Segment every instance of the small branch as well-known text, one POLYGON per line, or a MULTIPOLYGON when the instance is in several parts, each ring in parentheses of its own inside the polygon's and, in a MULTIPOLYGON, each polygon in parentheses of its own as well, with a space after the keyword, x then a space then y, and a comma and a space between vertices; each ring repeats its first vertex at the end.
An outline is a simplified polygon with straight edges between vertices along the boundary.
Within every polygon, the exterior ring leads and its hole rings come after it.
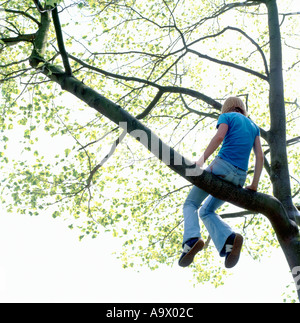
POLYGON ((217 120, 219 118, 219 114, 213 113, 206 113, 195 110, 189 107, 185 100, 184 99, 182 94, 180 94, 181 99, 185 107, 189 112, 194 113, 200 116, 209 117, 217 120))
POLYGON ((29 58, 24 59, 19 61, 9 63, 4 65, 0 65, 0 68, 6 68, 14 65, 18 65, 22 63, 27 62, 29 58))
POLYGON ((227 27, 220 31, 220 32, 202 37, 190 43, 186 46, 183 48, 187 49, 199 42, 210 38, 214 38, 214 39, 218 36, 222 35, 223 34, 227 31, 229 30, 238 32, 240 33, 246 38, 256 47, 262 58, 264 64, 266 76, 269 77, 269 73, 267 60, 262 49, 257 42, 252 39, 248 34, 239 28, 228 26, 227 27))
POLYGON ((5 12, 19 14, 17 15, 22 15, 30 19, 34 22, 39 26, 40 26, 40 22, 32 16, 26 12, 17 10, 8 9, 4 9, 5 12))
MULTIPOLYGON (((293 138, 286 141, 286 147, 300 143, 300 136, 293 138)), ((269 153, 270 153, 270 149, 268 149, 265 151, 264 152, 265 155, 269 153)))
POLYGON ((163 86, 151 81, 135 77, 129 77, 109 72, 98 68, 88 64, 74 56, 69 54, 69 57, 84 67, 97 72, 108 77, 112 77, 112 78, 141 83, 154 87, 158 89, 164 93, 170 93, 185 94, 203 101, 210 105, 217 110, 221 110, 222 105, 218 102, 210 97, 207 96, 195 90, 181 87, 171 86, 163 86))
POLYGON ((144 111, 137 116, 135 117, 138 119, 142 119, 146 117, 156 105, 159 101, 163 95, 165 93, 161 90, 159 90, 157 94, 150 104, 149 105, 144 111))
MULTIPOLYGON (((247 215, 251 215, 249 214, 256 215, 260 213, 247 211, 242 211, 240 212, 236 212, 232 213, 222 214, 220 215, 222 219, 234 218, 245 217, 247 215)), ((208 237, 206 241, 205 240, 204 250, 208 248, 209 244, 211 241, 211 237, 209 234, 208 237)))
POLYGON ((244 71, 245 72, 251 74, 260 78, 266 81, 269 81, 269 77, 266 76, 258 72, 253 70, 246 67, 244 67, 234 63, 221 60, 211 57, 207 55, 202 54, 194 50, 190 49, 186 50, 191 53, 196 55, 201 58, 206 59, 215 63, 227 66, 244 71))
POLYGON ((244 217, 244 216, 252 214, 252 215, 256 215, 259 213, 257 212, 246 211, 242 211, 240 212, 236 212, 224 214, 219 215, 224 219, 233 218, 235 218, 244 217))
POLYGON ((91 142, 90 142, 84 146, 82 146, 79 150, 79 151, 85 149, 90 146, 97 143, 98 142, 104 139, 105 137, 119 129, 119 127, 116 127, 110 131, 102 136, 102 137, 98 139, 91 142))
POLYGON ((206 241, 205 242, 203 250, 204 248, 204 250, 207 249, 211 240, 211 236, 209 235, 206 241))
POLYGON ((245 37, 255 46, 262 57, 264 64, 266 74, 269 78, 269 73, 267 60, 264 54, 264 53, 261 48, 256 41, 255 41, 242 30, 238 28, 232 27, 226 27, 230 30, 236 31, 240 33, 245 37))
POLYGON ((3 79, 0 79, 0 84, 6 81, 17 78, 23 75, 30 70, 32 69, 30 68, 24 68, 26 69, 21 69, 16 71, 10 72, 12 73, 6 74, 7 75, 0 73, 5 76, 4 77, 3 79))
POLYGON ((95 174, 108 160, 114 153, 117 147, 122 141, 125 137, 127 133, 128 132, 124 131, 122 133, 113 144, 108 154, 104 157, 100 163, 95 166, 91 172, 89 177, 87 181, 87 187, 89 188, 91 184, 93 178, 95 174))

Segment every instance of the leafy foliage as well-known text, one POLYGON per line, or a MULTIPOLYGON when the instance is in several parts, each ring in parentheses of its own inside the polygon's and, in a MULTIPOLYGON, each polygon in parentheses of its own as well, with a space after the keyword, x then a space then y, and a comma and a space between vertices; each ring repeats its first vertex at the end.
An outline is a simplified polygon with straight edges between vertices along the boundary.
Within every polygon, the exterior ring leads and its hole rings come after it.
MULTIPOLYGON (((41 16, 29 0, 21 2, 12 0, 4 6, 6 10, 0 50, 1 80, 1 151, 0 156, 3 178, 1 183, 2 201, 9 211, 32 215, 37 215, 49 210, 54 218, 61 216, 68 218, 70 230, 76 227, 80 230, 80 239, 90 235, 93 239, 104 230, 124 240, 124 248, 118 256, 123 259, 124 267, 147 264, 153 270, 161 263, 172 265, 176 262, 181 249, 182 229, 182 205, 189 189, 189 183, 171 172, 133 139, 126 136, 118 146, 112 157, 102 163, 111 146, 122 133, 112 123, 96 112, 89 110, 79 101, 69 96, 28 64, 33 47, 30 38, 12 45, 6 40, 36 33, 41 16)), ((214 132, 219 110, 204 102, 187 90, 184 94, 173 91, 174 87, 192 90, 220 101, 232 93, 245 99, 252 119, 263 129, 267 130, 270 125, 268 102, 268 85, 265 81, 269 70, 264 60, 270 55, 266 11, 264 5, 238 6, 239 1, 232 1, 232 7, 223 1, 156 1, 134 1, 130 0, 110 1, 58 1, 48 0, 43 3, 49 6, 59 5, 66 46, 74 75, 85 84, 95 89, 136 116, 146 112, 162 86, 172 89, 163 93, 153 109, 143 117, 143 122, 170 145, 189 158, 196 159, 214 132)), ((296 81, 299 77, 299 49, 294 46, 299 39, 299 23, 297 15, 282 15, 282 39, 286 45, 284 67, 287 109, 287 137, 290 141, 289 152, 290 171, 295 204, 299 203, 299 146, 295 146, 298 128, 299 112, 296 81)), ((271 246, 277 246, 273 231, 264 218, 254 214, 228 220, 245 233, 247 239, 245 249, 256 259, 271 246)), ((209 244, 199 263, 194 265, 197 281, 211 281, 216 285, 222 284, 223 272, 212 261, 215 253, 209 244)), ((59 66, 63 65, 57 49, 55 31, 51 24, 44 60, 59 66)), ((271 195, 270 178, 265 170, 260 190, 271 195)), ((286 13, 285 1, 278 1, 286 13)), ((219 212, 228 213, 228 205, 219 212)), ((252 157, 250 175, 254 166, 252 157)), ((203 236, 209 239, 204 229, 203 236)))

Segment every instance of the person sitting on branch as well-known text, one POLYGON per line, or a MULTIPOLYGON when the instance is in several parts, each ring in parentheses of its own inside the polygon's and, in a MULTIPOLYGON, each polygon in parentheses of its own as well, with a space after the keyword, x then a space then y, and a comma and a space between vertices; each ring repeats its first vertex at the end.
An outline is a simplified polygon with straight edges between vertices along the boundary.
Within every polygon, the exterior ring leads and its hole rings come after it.
MULTIPOLYGON (((237 97, 229 97, 223 104, 220 116, 217 123, 217 132, 196 164, 201 167, 205 162, 215 151, 219 146, 223 143, 218 155, 205 170, 214 174, 223 180, 230 182, 237 186, 243 187, 246 179, 250 154, 253 148, 255 156, 255 168, 252 183, 246 189, 257 191, 259 181, 263 167, 264 159, 260 138, 260 132, 258 126, 248 118, 248 114, 245 108, 243 101, 237 97)), ((221 257, 225 257, 225 268, 233 268, 238 262, 243 242, 243 238, 239 233, 235 233, 229 225, 215 212, 225 202, 210 195, 198 187, 194 186, 191 190, 183 206, 184 224, 183 247, 183 251, 179 260, 179 266, 184 267, 189 266, 193 261, 196 254, 204 248, 204 242, 201 237, 198 212, 213 242, 221 257)))

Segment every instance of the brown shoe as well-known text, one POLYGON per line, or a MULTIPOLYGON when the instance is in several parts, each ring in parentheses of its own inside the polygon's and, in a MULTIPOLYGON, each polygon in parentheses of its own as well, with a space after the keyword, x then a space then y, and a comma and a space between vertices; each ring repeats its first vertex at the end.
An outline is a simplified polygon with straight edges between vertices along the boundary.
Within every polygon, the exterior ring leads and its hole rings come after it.
POLYGON ((191 239, 184 244, 184 247, 183 252, 179 260, 178 264, 182 267, 186 267, 190 265, 193 261, 196 254, 203 249, 204 245, 204 243, 203 239, 199 238, 194 238, 196 239, 191 239), (192 241, 195 240, 195 242, 192 241))
POLYGON ((236 233, 235 236, 233 243, 233 245, 230 244, 226 244, 225 249, 226 247, 225 253, 226 251, 225 267, 228 268, 232 268, 238 263, 242 246, 243 244, 243 238, 240 234, 236 233))

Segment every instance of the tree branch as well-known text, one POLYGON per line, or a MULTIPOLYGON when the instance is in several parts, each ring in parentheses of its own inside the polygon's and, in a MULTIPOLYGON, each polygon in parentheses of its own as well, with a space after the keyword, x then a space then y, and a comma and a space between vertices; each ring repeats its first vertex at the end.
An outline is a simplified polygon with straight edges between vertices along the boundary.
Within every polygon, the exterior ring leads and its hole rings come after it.
POLYGON ((87 181, 87 187, 90 187, 92 180, 97 171, 103 166, 114 153, 117 147, 122 141, 125 137, 127 133, 125 132, 127 131, 123 131, 122 133, 112 145, 110 150, 108 154, 102 159, 100 163, 95 166, 91 172, 87 181))
MULTIPOLYGON (((46 49, 50 24, 50 15, 48 11, 44 11, 46 12, 41 13, 41 21, 40 26, 38 30, 35 35, 34 44, 34 48, 31 54, 29 61, 31 66, 35 68, 40 62, 44 62, 44 54, 46 49)), ((39 10, 40 3, 36 0, 34 0, 34 2, 39 10)))
POLYGON ((137 116, 135 117, 139 120, 144 118, 149 114, 159 101, 163 95, 164 93, 165 92, 161 90, 160 89, 154 98, 145 110, 137 116))
POLYGON ((46 11, 42 5, 41 4, 39 0, 33 0, 34 3, 36 7, 40 13, 45 13, 46 11))
POLYGON ((197 91, 190 89, 181 87, 169 86, 163 86, 151 81, 135 77, 129 77, 109 72, 98 68, 88 64, 74 56, 69 54, 69 57, 84 67, 97 72, 108 77, 110 77, 127 81, 131 81, 145 84, 154 87, 158 89, 164 93, 172 93, 185 94, 201 100, 205 102, 210 105, 217 110, 221 111, 222 104, 207 96, 197 91))
POLYGON ((225 61, 210 57, 210 56, 202 54, 196 51, 191 49, 187 49, 187 51, 191 53, 196 55, 201 58, 206 59, 215 63, 227 66, 240 70, 258 77, 266 81, 270 80, 269 79, 268 77, 256 71, 253 71, 253 70, 246 67, 241 66, 234 63, 225 61))
MULTIPOLYGON (((143 114, 150 112, 157 103, 161 96, 165 93, 176 93, 182 95, 184 94, 198 99, 206 103, 211 106, 216 110, 220 111, 222 107, 222 104, 211 98, 197 91, 190 89, 181 87, 169 86, 162 86, 154 82, 147 80, 135 77, 129 77, 109 72, 98 68, 88 64, 80 59, 70 54, 69 53, 69 57, 84 67, 97 72, 103 75, 110 77, 127 81, 131 81, 145 84, 159 89, 159 91, 154 99, 146 110, 141 115, 138 119, 142 118, 146 115, 143 114)), ((268 141, 268 133, 264 129, 260 128, 262 138, 268 141)), ((191 111, 197 113, 195 110, 191 111)))
POLYGON ((237 212, 222 214, 220 215, 222 219, 235 218, 244 217, 244 216, 252 214, 253 215, 259 214, 258 212, 244 211, 239 211, 241 212, 237 212))
MULTIPOLYGON (((252 39, 248 34, 239 28, 228 26, 227 26, 219 32, 214 34, 208 35, 200 38, 186 45, 185 45, 184 49, 187 49, 192 46, 200 42, 201 41, 211 38, 216 38, 216 37, 221 35, 227 31, 229 30, 238 32, 242 34, 245 37, 256 47, 262 58, 265 69, 265 74, 266 72, 267 78, 269 76, 268 63, 263 51, 257 42, 252 39)), ((177 53, 178 51, 175 52, 175 53, 171 53, 173 54, 177 53)), ((182 51, 183 49, 179 50, 182 51)))
POLYGON ((72 75, 72 70, 69 61, 67 52, 65 48, 62 31, 58 13, 57 6, 55 6, 55 7, 52 11, 52 15, 54 26, 55 28, 57 41, 60 53, 62 57, 63 64, 67 75, 72 75))
POLYGON ((236 31, 240 33, 250 41, 257 49, 261 56, 262 57, 265 69, 265 74, 266 72, 267 77, 269 77, 269 73, 267 60, 264 54, 264 53, 261 48, 256 41, 255 41, 242 30, 238 28, 234 27, 231 27, 229 26, 224 29, 226 30, 231 30, 236 31))
POLYGON ((280 241, 289 237, 298 235, 298 228, 294 222, 290 220, 282 204, 274 197, 261 193, 256 193, 245 189, 239 188, 230 183, 223 181, 214 175, 205 171, 201 170, 173 149, 160 140, 152 131, 122 108, 73 77, 68 76, 58 68, 50 64, 46 64, 42 72, 46 75, 53 81, 61 85, 63 89, 71 93, 91 107, 118 125, 122 127, 130 134, 136 130, 143 131, 148 140, 142 140, 146 138, 136 138, 152 153, 160 160, 166 163, 167 166, 191 183, 204 190, 215 197, 231 203, 235 205, 246 209, 252 212, 258 212, 268 217, 280 241), (167 151, 170 158, 165 159, 167 151))
POLYGON ((182 94, 180 94, 181 99, 185 107, 188 111, 196 114, 200 116, 209 117, 217 120, 219 118, 219 114, 215 113, 206 113, 199 111, 193 109, 189 107, 184 98, 182 94))
POLYGON ((9 9, 4 9, 5 12, 19 14, 17 15, 22 15, 30 19, 34 22, 39 26, 40 26, 40 22, 32 16, 26 12, 17 10, 9 9))
POLYGON ((25 35, 20 35, 16 37, 2 38, 0 38, 0 41, 9 46, 14 45, 20 42, 33 42, 36 36, 36 34, 23 34, 25 35))

